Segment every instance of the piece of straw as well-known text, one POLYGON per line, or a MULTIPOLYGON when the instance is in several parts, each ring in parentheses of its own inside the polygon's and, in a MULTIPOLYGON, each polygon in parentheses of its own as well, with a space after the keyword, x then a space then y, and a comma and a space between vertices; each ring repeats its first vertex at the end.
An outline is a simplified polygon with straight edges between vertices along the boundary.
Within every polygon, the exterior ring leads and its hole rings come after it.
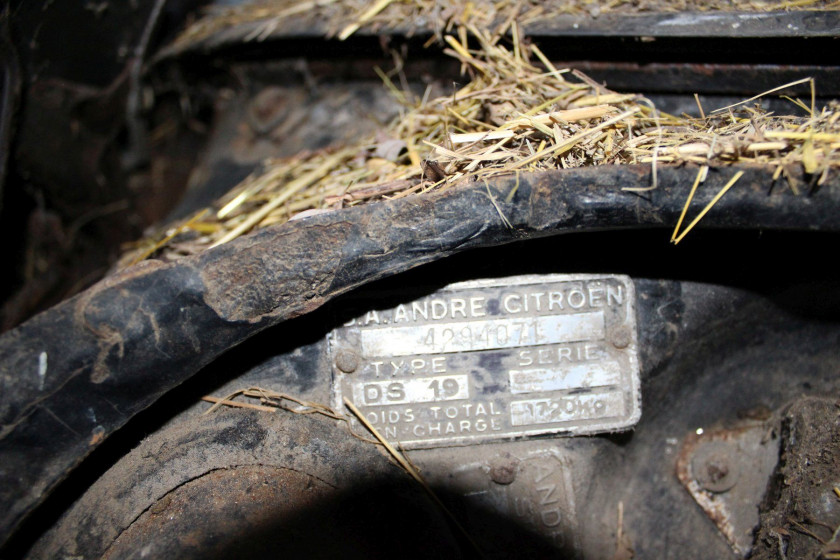
POLYGON ((700 115, 703 120, 706 120, 706 115, 704 110, 700 101, 699 95, 695 92, 694 96, 696 103, 700 113, 700 115))
POLYGON ((210 246, 211 248, 228 242, 247 232, 265 218, 272 211, 294 195, 332 171, 334 167, 347 156, 343 151, 328 158, 319 166, 315 169, 290 182, 278 195, 251 215, 242 223, 210 246))
POLYGON ((353 403, 345 396, 343 400, 346 406, 353 414, 385 448, 397 462, 414 480, 420 484, 430 497, 441 509, 453 523, 481 557, 484 557, 477 544, 466 530, 450 511, 433 490, 426 482, 415 468, 400 451, 393 447, 365 417, 353 403))
POLYGON ((694 182, 673 232, 670 241, 673 243, 677 235, 697 188, 701 182, 705 180, 709 167, 707 166, 702 166, 698 171, 694 182))
POLYGON ((199 212, 188 221, 176 228, 164 238, 142 253, 137 256, 130 264, 133 265, 144 260, 156 252, 179 234, 183 232, 201 219, 209 210, 205 208, 199 212))
MULTIPOLYGON (((214 405, 222 405, 231 407, 242 408, 274 413, 278 410, 276 407, 272 407, 260 405, 256 405, 251 403, 245 403, 209 396, 204 396, 200 399, 209 402, 214 403, 214 405)), ((211 409, 205 412, 205 414, 212 411, 212 406, 211 409)))
POLYGON ((590 129, 587 129, 569 138, 562 144, 555 146, 536 152, 531 156, 515 162, 506 168, 512 170, 518 169, 549 155, 556 155, 570 149, 584 138, 615 124, 636 113, 638 109, 631 109, 620 114, 590 129))
MULTIPOLYGON (((521 34, 528 21, 536 21, 554 9, 518 0, 489 4, 476 0, 439 22, 437 40, 447 54, 468 65, 470 78, 437 95, 430 84, 420 100, 402 89, 390 73, 376 70, 401 112, 386 127, 346 141, 345 159, 331 160, 329 151, 302 152, 295 157, 270 160, 215 204, 210 217, 183 226, 181 222, 159 228, 150 241, 140 242, 121 259, 121 267, 154 254, 165 260, 178 259, 230 240, 251 230, 282 223, 302 210, 352 205, 425 193, 453 186, 460 179, 487 179, 507 173, 592 166, 652 163, 649 186, 623 186, 624 191, 654 189, 664 164, 730 165, 752 164, 773 166, 775 179, 783 175, 793 192, 800 192, 797 171, 811 172, 817 185, 824 183, 840 169, 840 105, 832 101, 823 109, 816 106, 815 82, 799 79, 708 115, 695 96, 702 118, 670 115, 646 106, 638 94, 613 92, 584 74, 556 68, 540 49, 521 34), (791 101, 809 117, 773 114, 747 104, 758 98, 807 81, 811 87, 810 105, 796 98, 791 101), (423 160, 438 159, 447 176, 444 184, 423 181, 423 160), (403 144, 405 151, 384 157, 379 145, 392 140, 403 144), (180 227, 200 235, 186 242, 171 233, 180 227)), ((441 8, 437 3, 371 1, 349 17, 353 4, 331 0, 313 1, 304 5, 330 19, 330 29, 347 29, 346 23, 399 25, 398 14, 437 18, 441 8)), ((260 16, 266 31, 285 11, 267 1, 254 8, 229 10, 232 17, 260 16)), ((679 238, 686 214, 673 239, 679 238)))
POLYGON ((394 0, 380 0, 362 14, 362 15, 356 22, 345 27, 338 36, 339 40, 344 41, 389 5, 394 0))
POLYGON ((740 178, 744 173, 744 171, 738 171, 730 180, 715 196, 699 214, 673 242, 675 245, 678 244, 723 196, 740 178))
POLYGON ((788 88, 797 85, 808 82, 813 80, 813 78, 808 77, 779 86, 766 91, 745 100, 720 108, 713 111, 712 114, 723 112, 735 107, 746 104, 762 97, 788 88))

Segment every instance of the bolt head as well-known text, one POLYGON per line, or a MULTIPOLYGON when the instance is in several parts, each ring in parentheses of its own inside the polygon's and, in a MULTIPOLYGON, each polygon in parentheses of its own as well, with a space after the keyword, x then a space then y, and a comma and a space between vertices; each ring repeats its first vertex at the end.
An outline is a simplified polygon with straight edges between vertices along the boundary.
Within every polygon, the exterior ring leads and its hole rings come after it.
POLYGON ((692 475, 702 488, 713 493, 723 493, 734 487, 738 480, 739 474, 739 467, 733 447, 722 441, 712 441, 698 447, 691 462, 692 475))

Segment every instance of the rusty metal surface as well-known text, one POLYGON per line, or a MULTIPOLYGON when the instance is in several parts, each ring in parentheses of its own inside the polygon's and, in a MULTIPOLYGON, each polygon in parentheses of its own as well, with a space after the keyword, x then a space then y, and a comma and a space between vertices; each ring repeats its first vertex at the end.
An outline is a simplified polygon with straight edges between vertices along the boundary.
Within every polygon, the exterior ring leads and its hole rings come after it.
POLYGON ((733 428, 704 431, 700 434, 692 433, 685 440, 676 461, 676 473, 680 481, 697 503, 723 534, 736 554, 746 558, 752 549, 755 531, 759 523, 759 505, 767 491, 770 480, 779 458, 778 428, 774 422, 749 421, 744 425, 733 428))
MULTIPOLYGON (((140 547, 144 556, 175 558, 217 558, 239 554, 252 558, 266 557, 273 547, 276 554, 303 556, 313 545, 313 534, 306 538, 289 518, 300 511, 310 508, 327 495, 331 489, 322 482, 308 474, 281 468, 256 465, 231 467, 210 472, 175 489, 153 504, 107 549, 102 558, 132 558, 140 547), (271 544, 260 538, 268 531, 274 532, 276 540, 271 544), (283 534, 293 530, 292 535, 283 534)), ((327 529, 331 520, 326 515, 323 520, 327 529)))
MULTIPOLYGON (((567 508, 564 476, 571 476, 574 493, 574 518, 566 518, 560 526, 570 528, 584 558, 609 558, 635 549, 637 558, 701 559, 734 557, 730 547, 674 475, 674 460, 684 433, 732 416, 758 417, 752 410, 759 403, 775 408, 808 384, 808 392, 836 393, 836 328, 826 321, 807 328, 801 319, 793 320, 768 300, 756 307, 756 293, 728 287, 636 278, 644 359, 643 381, 646 409, 636 430, 626 435, 547 439, 456 448, 411 451, 408 455, 480 542, 485 556, 501 558, 514 556, 551 557, 557 509, 567 508), (545 452, 560 455, 550 475, 544 478, 545 452), (544 458, 537 462, 521 462, 534 452, 544 458), (619 523, 619 504, 623 503, 623 524, 619 523)), ((576 270, 625 270, 636 276, 697 276, 706 269, 718 284, 736 280, 755 287, 750 279, 781 274, 776 255, 789 255, 784 271, 807 269, 808 255, 792 256, 802 246, 826 248, 824 236, 704 232, 677 251, 667 246, 666 233, 639 231, 541 239, 517 245, 470 252, 398 276, 369 287, 373 294, 400 288, 428 294, 428 281, 488 274, 558 269, 556 262, 537 260, 538 255, 563 255, 563 266, 576 270), (718 258, 729 265, 710 268, 704 248, 713 247, 718 258), (784 245, 765 245, 773 238, 786 240, 784 245), (638 248, 645 248, 645 263, 639 260, 638 248), (746 236, 757 243, 745 246, 740 243, 746 236)), ((343 323, 340 303, 272 329, 234 349, 190 382, 191 390, 178 389, 153 408, 167 419, 183 409, 188 421, 210 407, 208 403, 192 403, 207 392, 220 397, 247 386, 257 385, 318 402, 328 402, 329 372, 324 338, 332 325, 343 323)), ((80 486, 78 476, 103 460, 101 455, 85 463, 68 483, 80 486)), ((125 443, 126 452, 134 447, 124 429, 104 445, 125 443)), ((147 414, 132 423, 142 435, 149 432, 147 414)), ((37 513, 61 509, 53 500, 37 513)), ((826 292, 800 291, 811 300, 826 292)), ((49 527, 36 517, 28 526, 49 527)), ((787 297, 775 300, 777 305, 792 303, 787 297)), ((342 304, 349 306, 356 297, 347 297, 342 304)), ((812 269, 807 277, 820 277, 812 269)))
MULTIPOLYGON (((622 186, 648 186, 648 169, 627 168, 522 177, 521 192, 504 204, 513 182, 501 180, 488 191, 470 189, 362 210, 325 214, 252 237, 176 265, 145 264, 107 282, 0 338, 0 542, 86 455, 135 414, 237 344, 272 325, 311 310, 355 286, 466 249, 563 232, 670 226, 678 215, 695 170, 660 169, 660 191, 639 196, 621 192, 622 186)), ((738 365, 717 370, 714 385, 694 376, 710 358, 677 347, 679 342, 701 349, 707 333, 694 340, 684 337, 684 283, 673 282, 642 292, 653 300, 643 307, 645 334, 662 342, 662 353, 646 349, 650 370, 645 392, 656 405, 634 435, 592 438, 580 456, 558 444, 521 442, 441 462, 439 451, 427 451, 430 468, 448 468, 455 475, 439 484, 450 489, 453 508, 474 518, 472 527, 515 551, 519 535, 573 553, 582 549, 606 556, 632 554, 632 540, 641 556, 692 558, 678 543, 703 542, 706 555, 724 557, 727 546, 708 522, 673 477, 671 458, 688 424, 760 398, 777 403, 805 378, 819 391, 836 390, 835 378, 821 373, 831 361, 820 346, 832 331, 796 327, 799 317, 781 322, 780 331, 800 333, 801 348, 813 361, 785 376, 768 363, 754 373, 773 379, 759 397, 738 375, 753 371, 738 365), (599 483, 594 488, 566 478, 572 469, 585 471, 596 464, 599 483), (506 513, 489 523, 483 513, 492 508, 506 513), (524 531, 507 531, 511 515, 524 531), (668 363, 673 355, 683 360, 683 370, 668 363)), ((124 489, 134 470, 123 470, 93 491, 94 501, 68 515, 61 546, 80 537, 91 541, 73 544, 83 551, 109 548, 113 558, 129 554, 139 540, 152 551, 159 541, 188 555, 201 543, 183 537, 183 531, 260 534, 268 517, 288 513, 270 508, 286 489, 328 489, 305 471, 259 463, 255 449, 270 457, 280 446, 301 451, 283 435, 264 447, 254 426, 236 423, 201 432, 206 437, 242 438, 244 447, 212 457, 184 448, 147 448, 127 460, 146 474, 147 484, 124 489), (176 466, 163 481, 154 481, 165 455, 176 466), (166 534, 163 520, 177 514, 176 532, 166 534), (236 505, 237 494, 253 492, 255 503, 236 505), (242 525, 220 519, 241 515, 242 525), (217 511, 219 518, 201 517, 208 510, 217 511)), ((827 37, 837 34, 836 13, 764 17, 672 18, 617 22, 595 17, 582 30, 574 19, 552 23, 545 36, 573 37, 576 50, 585 53, 597 42, 633 61, 637 49, 624 47, 657 37, 648 50, 680 61, 655 68, 663 89, 702 85, 705 69, 685 62, 685 45, 705 45, 701 40, 681 42, 680 35, 716 36, 717 57, 739 42, 735 36, 785 36, 790 42, 756 39, 745 50, 767 47, 795 58, 806 43, 828 61, 827 37)), ((788 196, 782 183, 769 187, 768 173, 752 169, 700 226, 839 230, 837 177, 800 199, 788 196)), ((36 117, 63 123, 67 112, 81 115, 86 143, 72 146, 78 152, 66 177, 53 171, 58 161, 39 160, 46 176, 96 183, 102 162, 116 159, 103 139, 116 137, 113 120, 124 99, 125 75, 84 90, 64 82, 43 82, 32 89, 37 102, 52 111, 36 117)), ((789 546, 793 554, 806 540, 789 521, 791 517, 818 534, 836 521, 829 497, 830 468, 810 470, 765 519, 761 537, 771 552, 789 546), (821 510, 795 508, 801 501, 824 506, 821 510)), ((270 153, 287 130, 279 120, 289 117, 276 90, 242 107, 250 129, 238 153, 251 158, 260 150, 270 153)), ((769 333, 758 318, 730 352, 762 365, 762 355, 795 342, 769 333), (767 351, 752 338, 758 330, 770 340, 767 351)), ((698 492, 727 495, 736 491, 743 475, 723 466, 714 447, 698 492)), ((790 456, 832 465, 833 440, 821 440, 808 427, 828 425, 831 406, 792 431, 824 444, 825 453, 803 452, 788 439, 790 456)), ((323 374, 302 368, 278 382, 322 392, 323 374)), ((726 77, 728 67, 715 67, 709 81, 736 92, 741 84, 726 77)), ((752 78, 794 75, 798 68, 757 68, 752 78)), ((732 174, 720 169, 709 180, 710 193, 732 174)), ((814 66, 821 80, 832 80, 833 66, 814 66)), ((628 67, 623 79, 633 82, 645 68, 628 67)), ((314 442, 303 454, 323 458, 324 449, 314 442)), ((362 34, 358 40, 380 49, 378 38, 362 34)), ((242 47, 234 34, 216 45, 242 47)), ((321 61, 321 74, 328 75, 337 64, 321 61)), ((341 76, 352 75, 361 63, 347 64, 341 76)), ((722 334, 710 355, 727 343, 722 334)), ((243 549, 221 545, 222 550, 240 554, 243 549)), ((729 330, 723 319, 710 328, 729 330)), ((447 534, 445 527, 433 526, 433 534, 447 534)), ((736 527, 740 521, 729 514, 728 525, 736 527)), ((32 121, 44 131, 52 123, 32 121)), ((320 512, 305 521, 324 520, 320 512)))
POLYGON ((513 553, 524 558, 560 558, 569 559, 590 557, 583 550, 577 509, 579 500, 585 499, 588 488, 597 472, 585 453, 562 440, 542 440, 483 445, 476 447, 412 451, 411 458, 423 469, 430 483, 447 491, 454 511, 480 545, 486 559, 510 558, 513 553))
MULTIPOLYGON (((37 317, 0 338, 0 381, 2 385, 0 451, 4 457, 0 478, 0 496, 4 506, 0 527, 5 535, 92 449, 131 417, 226 350, 278 322, 313 311, 331 299, 357 286, 464 250, 564 232, 662 226, 676 222, 696 170, 660 167, 658 189, 641 196, 620 189, 649 184, 649 168, 628 166, 553 172, 499 179, 489 187, 462 186, 437 195, 410 198, 316 215, 257 233, 174 264, 142 263, 37 317), (85 395, 85 407, 79 407, 76 395, 85 395)), ((707 227, 840 230, 840 193, 834 180, 810 195, 795 196, 780 185, 768 195, 771 171, 747 168, 737 188, 724 197, 702 222, 707 227)), ((729 169, 711 173, 695 204, 706 204, 733 173, 729 169)))
POLYGON ((150 557, 184 558, 231 557, 268 558, 313 556, 318 557, 381 558, 403 545, 405 557, 426 558, 430 556, 459 557, 458 547, 441 515, 418 487, 375 446, 353 438, 342 424, 330 420, 281 412, 274 414, 239 410, 198 417, 154 434, 107 472, 30 553, 28 557, 123 558, 150 557), (370 530, 387 522, 390 531, 386 533, 370 530), (393 511, 400 509, 400 519, 395 521, 393 511))
MULTIPOLYGON (((829 292, 810 291, 803 285, 763 303, 757 300, 725 310, 716 304, 712 295, 694 292, 685 284, 681 299, 688 306, 676 311, 677 341, 675 351, 662 368, 649 369, 643 380, 644 415, 631 436, 602 443, 592 461, 599 471, 585 499, 578 500, 579 524, 584 529, 582 541, 588 553, 597 558, 610 557, 617 548, 619 511, 623 512, 623 534, 637 558, 687 559, 738 558, 725 537, 679 481, 674 468, 686 434, 715 429, 720 426, 737 426, 741 418, 761 418, 757 410, 782 410, 795 394, 839 394, 840 382, 836 375, 837 305, 829 320, 808 321, 819 316, 787 307, 786 297, 798 292, 804 298, 828 301, 829 292), (690 318, 692 306, 705 303, 717 308, 703 325, 690 318), (680 331, 688 325, 696 326, 691 335, 680 331)), ((779 268, 768 261, 766 271, 779 268)), ((755 513, 761 498, 751 504, 755 513)), ((814 423, 813 429, 820 430, 824 424, 814 423)), ((824 482, 822 497, 829 490, 824 482)))

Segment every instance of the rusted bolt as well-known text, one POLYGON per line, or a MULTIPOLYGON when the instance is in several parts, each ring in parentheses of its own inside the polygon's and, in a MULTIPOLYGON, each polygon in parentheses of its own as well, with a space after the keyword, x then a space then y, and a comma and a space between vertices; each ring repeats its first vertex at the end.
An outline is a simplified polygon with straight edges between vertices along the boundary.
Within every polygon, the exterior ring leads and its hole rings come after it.
POLYGON ((722 441, 713 441, 700 446, 695 452, 692 462, 692 475, 701 487, 710 492, 721 493, 728 491, 737 483, 739 472, 738 464, 733 455, 731 446, 722 441))
POLYGON ((348 374, 355 372, 359 366, 359 356, 354 352, 350 350, 339 350, 335 357, 335 366, 341 371, 348 374))
POLYGON ((494 465, 490 470, 490 477, 493 482, 500 485, 508 485, 515 481, 518 467, 519 460, 514 459, 509 459, 494 465))
POLYGON ((620 326, 612 331, 610 339, 611 342, 614 347, 621 349, 628 347, 631 341, 631 333, 628 327, 624 326, 620 326))

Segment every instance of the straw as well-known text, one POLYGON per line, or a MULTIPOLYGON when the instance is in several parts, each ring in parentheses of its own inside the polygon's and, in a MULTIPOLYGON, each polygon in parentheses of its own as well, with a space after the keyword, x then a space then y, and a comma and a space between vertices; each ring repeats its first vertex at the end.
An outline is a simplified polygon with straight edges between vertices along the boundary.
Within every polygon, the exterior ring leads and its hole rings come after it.
POLYGON ((744 173, 744 171, 738 171, 730 180, 703 209, 698 215, 673 242, 676 246, 699 222, 725 194, 740 178, 744 173))
POLYGON ((384 438, 353 403, 345 397, 343 402, 347 407, 356 417, 385 448, 397 462, 414 480, 420 484, 430 497, 440 508, 471 545, 479 556, 483 556, 477 544, 463 526, 440 499, 434 491, 426 482, 411 462, 406 457, 384 438))
MULTIPOLYGON (((689 164, 710 167, 757 165, 774 168, 774 177, 784 177, 794 192, 800 191, 794 170, 801 169, 823 184, 840 169, 840 105, 837 101, 818 108, 812 79, 794 81, 707 114, 699 104, 700 117, 666 114, 635 93, 615 92, 577 70, 558 69, 535 44, 530 44, 522 32, 525 17, 543 18, 540 7, 523 2, 495 3, 498 25, 491 30, 479 1, 452 16, 437 46, 462 63, 469 76, 455 89, 428 86, 421 99, 399 88, 384 70, 377 72, 402 109, 399 116, 375 133, 327 151, 305 152, 291 158, 265 160, 261 168, 232 189, 201 216, 186 223, 167 224, 129 250, 121 262, 123 266, 148 257, 172 260, 226 243, 253 230, 283 223, 300 212, 349 206, 449 189, 466 182, 523 172, 603 165, 652 164, 651 185, 624 187, 633 190, 657 189, 657 172, 662 166, 689 164), (804 112, 806 116, 772 115, 756 105, 761 99, 806 82, 812 84, 810 105, 791 98, 791 109, 804 112), (376 149, 385 142, 405 149, 376 149), (433 160, 436 164, 434 174, 426 173, 433 160), (517 4, 519 17, 509 17, 517 4)), ((343 15, 355 25, 385 25, 393 15, 411 6, 420 14, 427 4, 406 1, 368 4, 325 0, 312 9, 343 15)), ((263 17, 282 12, 291 5, 273 10, 263 4, 263 17)), ((680 232, 684 214, 675 231, 674 242, 690 230, 680 232)))

